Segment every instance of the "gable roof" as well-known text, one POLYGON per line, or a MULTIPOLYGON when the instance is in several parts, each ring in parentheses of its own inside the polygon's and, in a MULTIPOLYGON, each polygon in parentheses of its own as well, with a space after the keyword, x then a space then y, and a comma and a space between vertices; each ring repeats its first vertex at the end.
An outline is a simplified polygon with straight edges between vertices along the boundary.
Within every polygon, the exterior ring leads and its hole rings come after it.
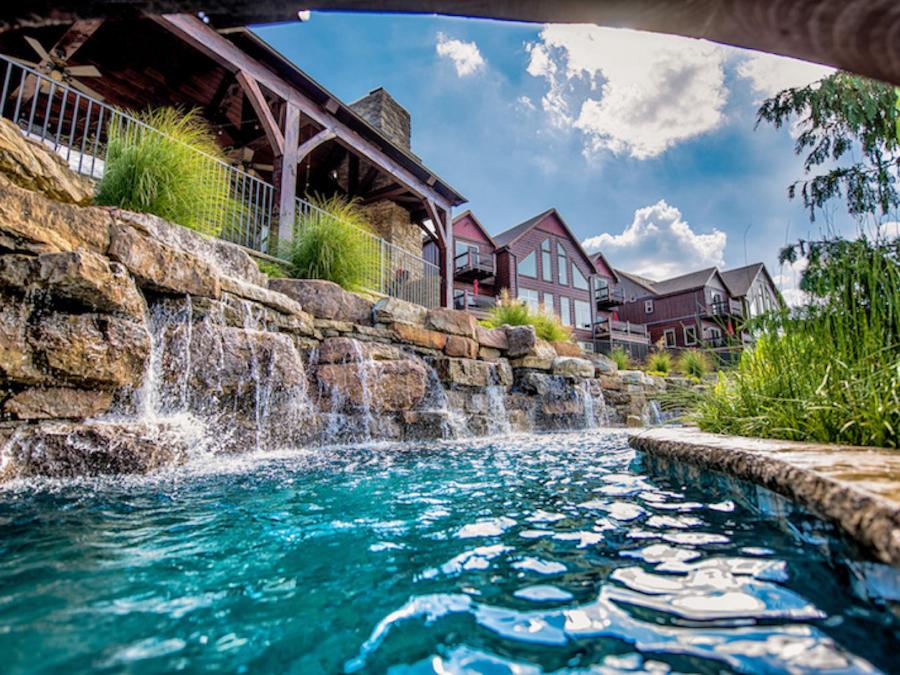
POLYGON ((723 271, 722 276, 729 291, 733 297, 742 297, 746 296, 751 286, 760 272, 765 268, 764 263, 757 263, 730 270, 723 271))
POLYGON ((455 226, 457 222, 467 217, 469 218, 492 245, 496 248, 497 244, 494 238, 489 234, 480 221, 474 214, 471 209, 467 209, 453 219, 453 225, 455 226))
POLYGON ((497 249, 507 248, 513 244, 520 238, 551 215, 555 215, 566 234, 577 250, 588 264, 593 273, 596 273, 596 268, 591 257, 584 250, 582 246, 556 208, 551 208, 495 236, 494 241, 497 249))
POLYGON ((655 282, 649 279, 618 269, 614 270, 619 277, 627 280, 639 286, 652 293, 656 293, 654 286, 655 282))
POLYGON ((717 275, 721 276, 715 267, 700 270, 676 277, 662 280, 653 284, 654 292, 659 295, 665 295, 682 292, 695 289, 707 285, 712 277, 717 275))
POLYGON ((603 254, 602 251, 597 251, 597 252, 590 254, 592 261, 596 270, 597 266, 597 262, 598 258, 613 274, 614 281, 618 283, 620 281, 618 273, 616 269, 614 269, 607 259, 603 254))
POLYGON ((516 241, 540 222, 546 217, 556 211, 553 207, 513 227, 502 232, 494 237, 494 241, 499 248, 507 247, 516 241))

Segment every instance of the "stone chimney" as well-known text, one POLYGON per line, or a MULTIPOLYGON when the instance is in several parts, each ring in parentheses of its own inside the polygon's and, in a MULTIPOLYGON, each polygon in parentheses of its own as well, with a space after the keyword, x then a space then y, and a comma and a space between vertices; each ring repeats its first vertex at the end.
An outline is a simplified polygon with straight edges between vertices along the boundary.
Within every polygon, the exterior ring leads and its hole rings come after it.
POLYGON ((350 107, 370 124, 379 130, 390 140, 407 151, 411 151, 411 120, 409 112, 404 108, 383 88, 379 87, 357 101, 350 104, 350 107))

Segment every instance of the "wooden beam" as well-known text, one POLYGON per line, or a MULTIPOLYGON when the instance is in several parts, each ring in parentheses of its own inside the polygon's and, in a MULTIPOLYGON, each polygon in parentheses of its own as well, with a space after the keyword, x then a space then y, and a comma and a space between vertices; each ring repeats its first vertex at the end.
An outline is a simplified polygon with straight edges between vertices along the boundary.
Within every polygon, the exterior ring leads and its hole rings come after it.
MULTIPOLYGON (((280 130, 256 80, 249 76, 244 70, 237 72, 236 78, 250 102, 259 119, 274 153, 277 157, 285 153, 285 139, 280 130)), ((298 118, 298 132, 299 130, 299 116, 298 118)))
POLYGON ((363 200, 363 204, 370 204, 379 201, 396 197, 405 193, 408 192, 408 187, 401 185, 391 184, 366 195, 363 200))
POLYGON ((449 208, 448 201, 410 171, 389 157, 372 142, 364 138, 332 116, 262 64, 248 55, 224 37, 195 17, 182 14, 167 14, 150 17, 155 21, 226 68, 235 72, 242 70, 275 94, 296 106, 306 116, 323 128, 331 130, 342 143, 356 152, 378 163, 382 170, 400 182, 409 186, 410 190, 422 199, 431 198, 441 207, 449 208))
POLYGON ((51 49, 50 53, 66 63, 97 30, 103 24, 103 19, 76 20, 51 49))
POLYGON ((437 242, 439 254, 439 265, 441 276, 441 305, 448 308, 452 306, 453 268, 453 253, 452 221, 449 210, 440 210, 432 200, 425 200, 424 204, 438 238, 437 242))
POLYGON ((299 160, 298 149, 300 113, 299 109, 288 103, 285 110, 285 123, 283 135, 283 144, 284 152, 276 158, 274 179, 277 192, 278 211, 277 216, 279 245, 290 243, 293 239, 296 210, 297 167, 299 160))
POLYGON ((330 140, 334 139, 336 135, 332 129, 324 129, 302 143, 297 149, 297 154, 298 162, 301 161, 316 148, 320 145, 330 140))
POLYGON ((360 182, 359 189, 359 194, 367 194, 371 189, 378 174, 378 170, 377 166, 370 166, 360 182))

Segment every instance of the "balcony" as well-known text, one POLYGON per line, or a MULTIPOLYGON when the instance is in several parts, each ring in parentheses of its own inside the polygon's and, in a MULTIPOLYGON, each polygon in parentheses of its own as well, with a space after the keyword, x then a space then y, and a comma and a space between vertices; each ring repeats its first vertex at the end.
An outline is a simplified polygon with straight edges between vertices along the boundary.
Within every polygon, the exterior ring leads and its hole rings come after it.
POLYGON ((624 290, 620 288, 607 286, 595 289, 595 302, 597 310, 604 310, 624 304, 624 290))
POLYGON ((649 344, 649 334, 645 325, 619 321, 608 319, 600 319, 594 324, 593 331, 594 338, 598 340, 608 340, 634 342, 640 343, 649 344))
POLYGON ((478 316, 486 316, 496 304, 496 298, 490 296, 478 295, 474 295, 470 293, 458 295, 454 297, 454 309, 468 311, 478 316))
POLYGON ((701 310, 702 317, 717 318, 721 318, 734 317, 739 318, 743 316, 742 304, 738 301, 729 299, 721 299, 706 304, 701 310))
POLYGON ((495 273, 493 255, 486 255, 473 250, 469 250, 454 257, 454 276, 457 281, 464 282, 481 281, 488 278, 493 277, 495 273))

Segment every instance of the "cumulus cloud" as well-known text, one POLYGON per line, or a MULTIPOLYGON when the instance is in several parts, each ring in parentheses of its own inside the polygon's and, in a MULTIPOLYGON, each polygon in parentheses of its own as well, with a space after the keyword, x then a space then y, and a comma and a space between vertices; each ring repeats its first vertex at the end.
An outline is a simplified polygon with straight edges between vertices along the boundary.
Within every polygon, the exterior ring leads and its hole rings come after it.
POLYGON ((706 41, 590 25, 546 25, 537 42, 526 45, 529 53, 528 74, 546 80, 547 88, 541 102, 551 121, 559 127, 576 129, 584 134, 586 151, 607 150, 641 159, 657 156, 676 143, 701 135, 716 128, 722 123, 727 94, 724 65, 729 53, 727 49, 706 41))
POLYGON ((880 224, 878 228, 878 232, 880 235, 889 239, 900 238, 900 221, 892 221, 880 224))
POLYGON ((802 274, 808 265, 808 258, 802 257, 793 263, 783 263, 778 274, 773 274, 773 281, 779 289, 786 304, 793 307, 800 306, 808 301, 808 295, 799 288, 802 274))
POLYGON ((724 232, 714 229, 707 233, 696 233, 682 217, 681 211, 664 200, 660 200, 656 204, 636 210, 632 222, 619 234, 603 233, 585 240, 582 245, 589 251, 602 251, 617 268, 656 280, 667 278, 710 266, 723 266, 727 236, 724 232))
POLYGON ((473 75, 485 67, 485 61, 476 43, 463 41, 449 38, 443 33, 437 33, 436 53, 441 57, 449 59, 455 67, 456 72, 459 77, 465 77, 473 75))
POLYGON ((835 69, 830 67, 785 57, 760 52, 753 53, 738 64, 736 71, 738 76, 749 80, 754 91, 762 98, 768 98, 785 89, 804 86, 823 78, 833 73, 835 69))

